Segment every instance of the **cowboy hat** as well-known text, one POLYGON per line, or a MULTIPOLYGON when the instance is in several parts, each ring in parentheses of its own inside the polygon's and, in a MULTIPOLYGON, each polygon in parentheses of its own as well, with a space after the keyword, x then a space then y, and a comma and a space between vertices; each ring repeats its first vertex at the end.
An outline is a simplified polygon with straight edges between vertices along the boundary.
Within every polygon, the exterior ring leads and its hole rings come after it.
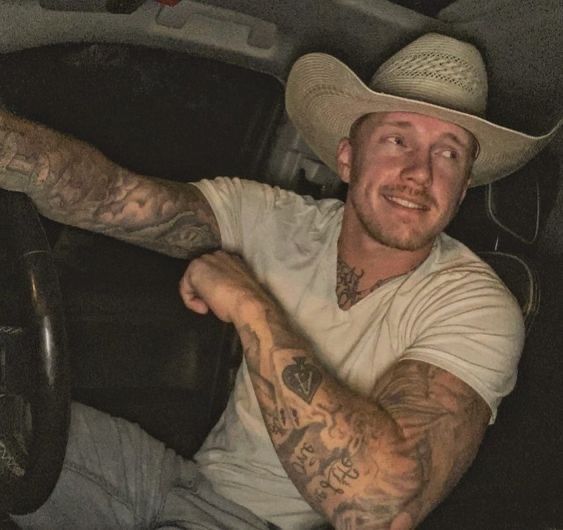
POLYGON ((535 137, 489 122, 484 118, 487 98, 487 77, 484 62, 478 50, 472 45, 441 34, 431 33, 419 38, 401 50, 381 65, 367 85, 349 68, 335 57, 321 53, 310 53, 297 60, 289 75, 286 90, 286 108, 289 116, 310 147, 332 170, 336 171, 336 151, 339 140, 348 135, 352 124, 363 115, 374 112, 414 112, 434 117, 459 125, 473 134, 479 145, 479 154, 473 166, 471 187, 486 184, 516 171, 536 155, 555 134, 561 122, 545 135, 535 137))

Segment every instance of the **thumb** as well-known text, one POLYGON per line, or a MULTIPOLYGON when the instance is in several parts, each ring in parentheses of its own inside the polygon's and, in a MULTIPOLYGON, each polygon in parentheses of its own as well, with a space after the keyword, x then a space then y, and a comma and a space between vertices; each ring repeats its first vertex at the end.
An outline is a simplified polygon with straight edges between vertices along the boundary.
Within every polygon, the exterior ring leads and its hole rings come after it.
POLYGON ((199 314, 204 314, 208 313, 209 309, 208 305, 198 295, 188 278, 188 274, 184 274, 179 285, 179 293, 186 307, 191 310, 199 314))

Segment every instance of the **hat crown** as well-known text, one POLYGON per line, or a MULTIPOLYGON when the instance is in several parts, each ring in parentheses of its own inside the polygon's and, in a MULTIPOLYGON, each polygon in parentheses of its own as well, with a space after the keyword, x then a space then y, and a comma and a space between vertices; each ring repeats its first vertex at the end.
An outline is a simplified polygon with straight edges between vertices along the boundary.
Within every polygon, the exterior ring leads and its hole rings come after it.
POLYGON ((483 60, 478 50, 470 44, 443 35, 430 33, 419 38, 398 52, 379 67, 369 83, 370 88, 375 91, 426 102, 479 116, 485 116, 487 97, 487 75, 483 60))

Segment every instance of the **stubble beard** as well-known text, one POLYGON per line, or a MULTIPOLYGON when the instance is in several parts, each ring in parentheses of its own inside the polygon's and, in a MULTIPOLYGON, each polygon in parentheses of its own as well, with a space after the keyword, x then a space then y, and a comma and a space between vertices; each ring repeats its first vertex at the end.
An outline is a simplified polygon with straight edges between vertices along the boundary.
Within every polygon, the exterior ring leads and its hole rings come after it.
MULTIPOLYGON (((417 251, 431 244, 439 233, 424 234, 416 233, 411 229, 408 234, 403 236, 392 233, 392 230, 387 229, 383 226, 372 216, 366 214, 354 204, 356 216, 366 233, 375 241, 387 247, 405 251, 417 251)), ((355 203, 354 198, 351 203, 355 203)))
POLYGON ((365 201, 361 200, 355 187, 354 182, 350 182, 349 197, 357 219, 367 234, 375 241, 385 246, 399 250, 408 251, 417 251, 429 246, 433 243, 436 238, 446 227, 456 214, 458 206, 447 216, 440 222, 429 228, 425 231, 418 230, 416 226, 402 228, 385 226, 372 211, 364 207, 365 201))

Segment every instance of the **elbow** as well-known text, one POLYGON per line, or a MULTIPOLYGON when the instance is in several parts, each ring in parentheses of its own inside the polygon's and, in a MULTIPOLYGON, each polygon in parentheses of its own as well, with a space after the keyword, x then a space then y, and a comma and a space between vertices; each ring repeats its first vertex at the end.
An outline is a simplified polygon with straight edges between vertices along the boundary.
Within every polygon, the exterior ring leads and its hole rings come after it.
POLYGON ((391 462, 388 469, 381 469, 381 475, 361 491, 357 491, 339 504, 331 513, 330 522, 336 530, 355 528, 365 530, 413 530, 423 517, 421 500, 424 486, 423 471, 419 468, 414 470, 412 464, 400 460, 394 469, 391 462))
POLYGON ((418 517, 405 508, 400 510, 389 510, 387 506, 383 503, 378 506, 373 506, 368 510, 361 502, 350 506, 343 510, 333 517, 330 522, 335 530, 346 530, 352 528, 366 530, 413 530, 418 522, 418 517))
POLYGON ((425 487, 428 481, 428 470, 425 462, 423 446, 407 441, 402 435, 392 436, 393 440, 388 446, 382 439, 377 450, 372 449, 368 465, 361 466, 365 474, 361 486, 347 492, 345 496, 331 512, 330 521, 336 530, 352 528, 367 530, 413 530, 423 517, 423 500, 425 487))

